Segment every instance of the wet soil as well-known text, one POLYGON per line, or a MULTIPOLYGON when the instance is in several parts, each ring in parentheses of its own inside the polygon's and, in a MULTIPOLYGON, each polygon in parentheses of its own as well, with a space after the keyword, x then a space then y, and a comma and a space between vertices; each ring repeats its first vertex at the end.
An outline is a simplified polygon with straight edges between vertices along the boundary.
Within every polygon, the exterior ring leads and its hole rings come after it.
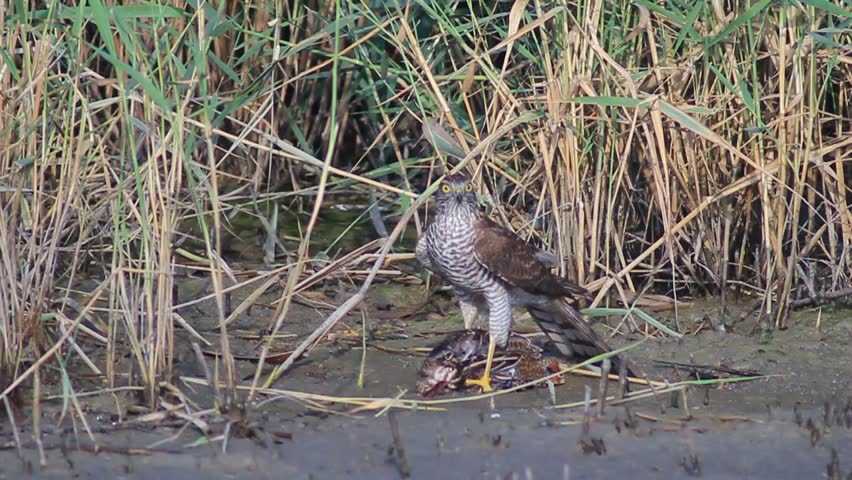
MULTIPOLYGON (((788 329, 763 337, 749 334, 757 319, 745 314, 751 303, 729 304, 725 312, 738 320, 729 334, 709 328, 679 339, 650 337, 627 353, 650 377, 676 381, 689 377, 689 370, 676 370, 657 364, 657 360, 755 371, 776 376, 740 383, 690 387, 685 394, 667 394, 608 409, 602 417, 592 419, 583 434, 583 408, 553 408, 558 405, 582 400, 587 386, 597 392, 598 380, 572 376, 552 393, 542 388, 447 404, 439 411, 377 409, 356 411, 352 405, 332 402, 310 407, 289 397, 258 397, 262 404, 223 415, 195 415, 210 426, 207 433, 178 415, 148 416, 138 395, 121 392, 80 398, 95 442, 73 414, 61 415, 62 399, 44 401, 42 423, 46 462, 42 467, 32 440, 32 423, 27 406, 19 410, 18 429, 26 448, 18 454, 8 420, 0 430, 5 447, 0 453, 0 478, 16 478, 24 473, 45 478, 346 478, 620 478, 849 478, 852 466, 852 311, 804 311, 795 313, 788 329)), ((415 373, 429 347, 462 324, 457 310, 446 293, 431 293, 413 277, 377 284, 363 307, 344 319, 273 387, 280 389, 339 397, 418 398, 414 392, 415 373), (367 350, 360 348, 366 331, 367 350)), ((349 283, 333 282, 297 298, 273 347, 273 354, 290 351, 354 291, 349 283)), ((255 370, 259 335, 269 327, 278 290, 265 296, 229 329, 240 383, 248 385, 255 370)), ((203 371, 189 346, 193 338, 177 325, 175 385, 197 408, 187 414, 214 407, 214 396, 203 384, 203 371)), ((691 332, 719 316, 716 299, 687 301, 675 319, 672 312, 654 313, 657 319, 691 332)), ((217 371, 218 329, 212 304, 203 303, 180 312, 211 345, 203 347, 210 370, 217 371)), ((198 297, 209 288, 204 278, 181 281, 182 298, 198 297)), ((643 340, 641 333, 622 333, 611 337, 613 347, 643 340)), ((598 319, 595 328, 606 336, 620 318, 598 319)), ((77 394, 105 388, 94 378, 77 385, 77 394)), ((534 324, 521 314, 517 330, 535 333, 534 324)), ((61 395, 61 384, 46 381, 46 394, 61 395)), ((233 298, 234 306, 250 292, 241 290, 233 298)), ((94 359, 103 347, 90 344, 94 359)), ((69 367, 84 372, 86 368, 73 362, 69 367)))
MULTIPOLYGON (((72 442, 66 453, 49 450, 47 467, 35 470, 42 478, 193 478, 295 478, 402 478, 405 470, 414 478, 555 478, 586 479, 611 478, 672 479, 694 478, 725 479, 740 478, 811 479, 825 478, 832 464, 832 448, 837 453, 837 472, 845 474, 852 469, 851 430, 834 428, 812 446, 808 432, 788 420, 756 420, 747 424, 707 422, 708 431, 697 431, 700 421, 668 425, 670 432, 644 421, 635 431, 616 431, 610 416, 593 424, 590 432, 605 448, 605 452, 583 454, 577 446, 580 427, 558 425, 570 415, 543 409, 501 409, 496 414, 480 408, 446 413, 406 412, 395 414, 404 457, 395 446, 387 417, 343 418, 296 420, 277 425, 292 433, 292 438, 263 446, 250 439, 233 439, 224 454, 220 445, 181 449, 182 442, 175 442, 174 451, 140 455, 125 455, 107 452, 96 455, 75 450, 72 442)), ((145 445, 159 435, 110 435, 110 443, 145 445)), ((4 462, 7 478, 14 478, 25 468, 8 452, 4 462)))

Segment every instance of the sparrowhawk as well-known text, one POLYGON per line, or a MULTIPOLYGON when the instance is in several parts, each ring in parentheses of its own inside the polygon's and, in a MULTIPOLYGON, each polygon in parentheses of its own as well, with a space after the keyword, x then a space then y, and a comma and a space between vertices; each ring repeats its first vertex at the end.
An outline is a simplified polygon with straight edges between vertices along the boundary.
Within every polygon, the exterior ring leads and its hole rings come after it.
MULTIPOLYGON (((469 384, 480 385, 484 391, 490 391, 490 368, 496 346, 506 347, 513 320, 512 305, 526 308, 542 330, 566 357, 589 358, 610 351, 609 347, 582 318, 573 303, 576 297, 589 295, 585 289, 551 272, 550 255, 525 242, 512 232, 489 219, 479 206, 469 177, 459 174, 446 176, 440 186, 436 198, 434 219, 417 243, 416 256, 423 266, 441 277, 451 285, 460 305, 466 330, 472 328, 482 312, 488 311, 489 348, 484 375, 480 380, 468 380, 469 384)), ((613 366, 618 370, 620 361, 612 357, 613 366)))

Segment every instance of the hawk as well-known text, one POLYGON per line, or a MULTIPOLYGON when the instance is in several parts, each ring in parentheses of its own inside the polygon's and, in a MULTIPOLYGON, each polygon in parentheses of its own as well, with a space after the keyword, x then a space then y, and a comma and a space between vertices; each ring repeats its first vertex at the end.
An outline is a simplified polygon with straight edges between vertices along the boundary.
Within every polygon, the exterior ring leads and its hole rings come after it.
MULTIPOLYGON (((610 351, 609 347, 582 318, 574 305, 575 297, 586 297, 589 293, 585 289, 552 272, 553 256, 525 242, 511 231, 491 221, 479 207, 469 176, 454 174, 446 177, 440 185, 436 198, 434 219, 417 243, 416 256, 421 264, 450 284, 459 302, 466 329, 471 329, 486 309, 489 335, 489 346, 483 378, 466 380, 469 385, 479 385, 483 391, 491 391, 491 365, 497 345, 504 349, 508 341, 513 321, 512 306, 525 307, 541 329, 565 357, 588 358, 610 351)), ((612 358, 613 368, 619 369, 620 359, 612 358)))

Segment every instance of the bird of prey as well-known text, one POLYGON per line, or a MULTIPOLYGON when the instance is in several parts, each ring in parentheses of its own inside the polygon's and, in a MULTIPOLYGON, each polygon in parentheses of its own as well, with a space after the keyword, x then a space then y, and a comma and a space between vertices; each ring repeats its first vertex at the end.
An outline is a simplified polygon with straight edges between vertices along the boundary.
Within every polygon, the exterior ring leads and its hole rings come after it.
MULTIPOLYGON (((436 198, 434 219, 417 243, 416 255, 421 264, 450 284, 459 302, 466 329, 471 329, 487 309, 489 344, 484 373, 480 379, 468 379, 467 384, 480 386, 483 391, 491 391, 491 365, 496 347, 506 347, 513 321, 512 306, 525 307, 541 329, 565 357, 590 358, 612 350, 582 318, 574 305, 574 299, 589 295, 585 289, 551 272, 550 255, 525 242, 512 232, 489 219, 478 205, 470 178, 462 174, 446 176, 440 185, 436 198)), ((620 366, 620 359, 611 358, 615 372, 620 366)))

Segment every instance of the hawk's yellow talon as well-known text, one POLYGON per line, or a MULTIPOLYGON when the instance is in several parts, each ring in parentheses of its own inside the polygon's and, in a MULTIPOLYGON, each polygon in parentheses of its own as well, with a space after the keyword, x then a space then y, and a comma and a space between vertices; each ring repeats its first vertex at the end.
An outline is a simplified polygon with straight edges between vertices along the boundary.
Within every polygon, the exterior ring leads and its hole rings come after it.
POLYGON ((467 379, 465 382, 466 386, 471 386, 475 385, 480 387, 483 393, 492 392, 493 388, 491 384, 491 370, 493 359, 496 349, 496 341, 493 335, 489 335, 489 342, 486 360, 485 369, 482 376, 478 379, 467 379))
POLYGON ((478 379, 465 379, 465 386, 479 386, 484 394, 493 391, 493 387, 491 386, 490 371, 489 374, 482 377, 478 379))

